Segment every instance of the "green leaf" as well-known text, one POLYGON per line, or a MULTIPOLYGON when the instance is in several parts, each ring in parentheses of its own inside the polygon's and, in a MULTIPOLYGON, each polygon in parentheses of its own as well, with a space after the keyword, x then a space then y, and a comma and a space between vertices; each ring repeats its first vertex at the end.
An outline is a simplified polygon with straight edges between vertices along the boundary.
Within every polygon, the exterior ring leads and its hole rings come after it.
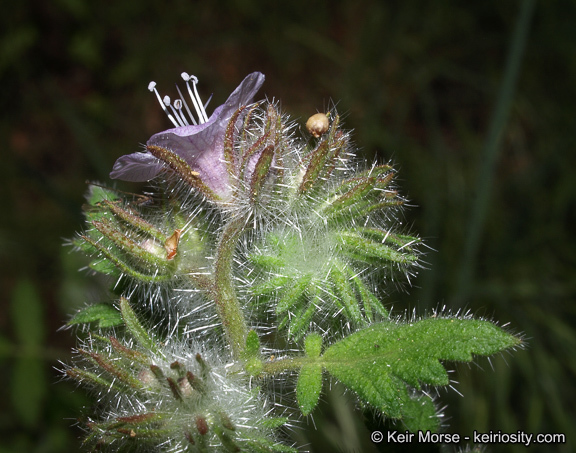
POLYGON ((270 270, 274 270, 279 269, 285 266, 287 264, 283 258, 276 256, 265 255, 251 254, 248 258, 251 263, 263 269, 270 270))
MULTIPOLYGON (((153 275, 148 275, 134 269, 129 265, 118 257, 104 246, 89 237, 84 235, 80 237, 91 247, 103 255, 102 259, 107 259, 123 273, 127 274, 135 279, 151 283, 165 280, 169 280, 173 276, 170 274, 160 274, 156 273, 153 275)), ((83 247, 83 250, 90 250, 88 249, 83 247)), ((161 269, 157 268, 155 270, 159 271, 161 269)), ((101 268, 106 270, 106 267, 101 268)))
POLYGON ((421 239, 413 236, 394 233, 388 230, 384 230, 376 228, 363 227, 361 228, 356 228, 356 231, 365 237, 373 239, 381 243, 386 243, 394 245, 403 249, 411 250, 412 244, 417 244, 421 243, 421 239))
POLYGON ((42 344, 45 334, 43 324, 42 302, 35 286, 29 279, 21 279, 16 285, 12 294, 11 307, 12 320, 17 340, 26 348, 35 347, 42 344))
POLYGON ((376 182, 376 178, 358 178, 355 184, 352 188, 335 200, 332 201, 326 208, 327 214, 337 213, 351 207, 353 205, 358 202, 363 200, 373 189, 376 182))
POLYGON ((341 135, 335 137, 339 119, 337 115, 332 124, 330 130, 325 139, 321 141, 318 145, 307 157, 306 170, 298 190, 300 194, 308 191, 314 187, 322 185, 332 171, 336 160, 346 144, 346 139, 341 135))
POLYGON ((363 303, 365 315, 369 322, 373 322, 373 312, 378 314, 384 318, 388 318, 389 314, 378 298, 370 291, 359 275, 353 275, 350 277, 363 303))
POLYGON ((409 415, 411 428, 423 429, 419 423, 424 423, 424 413, 430 413, 430 405, 414 405, 407 385, 419 390, 422 383, 432 385, 447 385, 449 381, 448 374, 439 360, 471 362, 473 354, 489 355, 521 344, 521 340, 504 331, 488 321, 456 318, 429 318, 408 323, 396 323, 388 322, 376 324, 353 334, 327 348, 321 359, 322 364, 328 372, 358 394, 360 398, 392 418, 403 418, 409 415))
POLYGON ((281 289, 286 287, 291 284, 292 278, 283 276, 278 276, 262 283, 253 285, 251 289, 252 294, 256 296, 271 295, 275 293, 281 289))
POLYGON ((317 333, 311 333, 306 337, 305 342, 305 351, 307 356, 310 357, 315 358, 320 356, 322 347, 322 336, 317 333))
POLYGON ((246 338, 246 347, 243 353, 243 357, 246 361, 245 368, 248 373, 252 375, 257 375, 261 372, 262 368, 262 363, 260 359, 260 342, 259 338, 257 334, 254 330, 250 330, 246 338))
POLYGON ((103 259, 98 259, 93 261, 88 265, 93 271, 106 275, 120 276, 120 272, 118 268, 114 264, 107 260, 103 259))
POLYGON ((437 414, 435 404, 429 396, 425 395, 419 395, 417 396, 413 396, 402 408, 403 415, 402 422, 409 431, 415 432, 420 431, 424 432, 428 431, 435 432, 439 429, 440 420, 437 414))
POLYGON ((307 364, 301 367, 297 383, 296 391, 298 404, 303 415, 309 415, 316 406, 317 406, 322 387, 322 364, 307 364))
POLYGON ((124 323, 121 313, 112 305, 105 303, 99 303, 86 308, 77 313, 67 324, 68 325, 82 324, 94 322, 98 322, 98 327, 102 328, 113 327, 121 325, 124 323))
POLYGON ((129 234, 117 228, 114 223, 106 219, 102 219, 101 221, 92 220, 92 224, 100 234, 108 239, 125 254, 131 256, 139 261, 139 263, 145 267, 152 266, 157 266, 160 270, 166 265, 166 261, 165 257, 159 256, 154 253, 149 251, 136 241, 129 237, 129 234))
POLYGON ((119 198, 115 191, 106 188, 101 186, 95 185, 89 185, 89 191, 87 199, 89 204, 92 206, 96 206, 97 204, 107 200, 113 201, 119 198))
POLYGON ((260 353, 260 341, 256 331, 250 330, 246 338, 246 346, 245 353, 246 357, 259 357, 260 353))
MULTIPOLYGON (((322 365, 319 363, 305 364, 300 370, 296 390, 298 404, 303 415, 309 415, 316 406, 317 406, 322 387, 322 365)), ((317 333, 311 333, 305 339, 305 351, 307 356, 311 358, 319 358, 322 348, 322 336, 317 333)))
POLYGON ((77 351, 95 365, 106 371, 110 376, 118 380, 122 383, 134 389, 141 389, 143 386, 143 382, 133 376, 130 369, 121 361, 110 359, 98 353, 81 349, 77 351))
POLYGON ((163 243, 167 240, 167 236, 160 230, 150 223, 134 213, 123 208, 116 203, 114 203, 106 199, 102 204, 119 219, 142 233, 149 235, 161 243, 163 243))

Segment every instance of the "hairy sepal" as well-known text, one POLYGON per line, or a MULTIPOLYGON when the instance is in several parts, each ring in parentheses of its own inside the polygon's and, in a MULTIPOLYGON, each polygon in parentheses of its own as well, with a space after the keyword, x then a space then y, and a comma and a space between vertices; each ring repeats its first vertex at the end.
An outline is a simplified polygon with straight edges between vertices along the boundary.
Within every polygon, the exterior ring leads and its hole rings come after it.
POLYGON ((211 220, 209 215, 196 215, 203 212, 198 207, 189 212, 188 205, 182 203, 185 199, 181 193, 174 193, 167 199, 161 199, 150 196, 127 199, 121 198, 116 192, 106 188, 92 185, 89 189, 88 200, 89 204, 85 206, 85 214, 89 229, 74 241, 77 248, 92 256, 94 260, 88 265, 92 270, 116 278, 116 282, 126 280, 132 288, 139 288, 145 296, 162 288, 170 289, 178 285, 182 279, 194 281, 197 287, 205 289, 209 286, 208 259, 213 238, 208 231, 211 220))
MULTIPOLYGON (((221 360, 198 352, 199 346, 188 342, 168 347, 155 339, 155 335, 145 330, 125 299, 120 303, 127 330, 125 339, 95 335, 78 351, 84 363, 66 370, 66 376, 96 390, 101 401, 107 401, 113 405, 99 420, 92 420, 87 423, 88 431, 85 444, 95 447, 107 447, 120 451, 137 443, 143 448, 155 451, 166 445, 170 445, 169 451, 205 451, 194 448, 212 446, 217 451, 277 451, 296 452, 293 448, 283 445, 277 441, 274 430, 287 422, 285 418, 269 417, 266 405, 260 398, 258 389, 248 387, 241 373, 227 373, 227 368, 221 360)), ((253 331, 248 337, 247 353, 254 358, 259 352, 259 342, 253 331)))
POLYGON ((298 189, 299 194, 307 194, 324 185, 324 183, 331 175, 337 164, 339 158, 346 148, 348 144, 348 136, 339 129, 339 117, 337 114, 330 127, 329 131, 322 140, 320 140, 315 148, 305 157, 304 162, 305 166, 304 175, 298 189))
POLYGON ((256 249, 259 253, 249 254, 249 260, 260 271, 251 288, 252 293, 260 306, 273 306, 277 316, 279 330, 287 328, 288 337, 296 341, 308 332, 310 325, 318 325, 325 329, 332 325, 337 329, 348 323, 354 328, 363 327, 376 319, 387 318, 387 311, 371 289, 365 264, 377 264, 379 268, 388 271, 391 263, 407 267, 416 262, 415 250, 408 247, 398 251, 401 247, 394 243, 389 245, 374 241, 370 235, 360 236, 353 231, 317 231, 302 228, 300 236, 284 229, 270 233, 256 249))

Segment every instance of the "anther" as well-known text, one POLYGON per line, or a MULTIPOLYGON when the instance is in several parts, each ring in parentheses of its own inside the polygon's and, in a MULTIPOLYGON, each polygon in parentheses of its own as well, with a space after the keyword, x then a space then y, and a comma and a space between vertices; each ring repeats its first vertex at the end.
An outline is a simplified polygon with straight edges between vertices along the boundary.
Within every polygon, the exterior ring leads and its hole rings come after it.
POLYGON ((200 99, 196 86, 198 80, 195 76, 191 76, 185 72, 180 75, 186 83, 187 88, 191 99, 193 103, 199 119, 200 124, 207 122, 208 120, 206 113, 200 99), (190 80, 193 83, 194 93, 190 85, 190 80))
POLYGON ((183 101, 180 99, 176 99, 174 102, 173 106, 174 110, 174 114, 178 117, 179 122, 184 126, 189 125, 189 123, 187 119, 182 110, 182 105, 183 101))
MULTIPOLYGON (((181 99, 176 99, 172 105, 169 95, 161 98, 156 88, 156 82, 151 81, 148 86, 149 91, 154 92, 162 108, 172 123, 177 127, 187 126, 191 123, 195 125, 198 124, 187 103, 179 87, 176 87, 181 99), (183 105, 191 119, 187 118, 183 110, 183 105)), ((208 118, 206 112, 206 108, 212 97, 212 95, 208 100, 205 105, 202 105, 201 100, 196 87, 198 80, 195 76, 182 72, 181 77, 186 83, 187 89, 193 104, 200 124, 208 122, 208 118), (191 81, 193 85, 193 89, 190 85, 191 81)))
POLYGON ((173 117, 169 116, 173 122, 178 127, 180 127, 188 125, 187 119, 182 117, 181 111, 179 111, 179 106, 181 109, 181 100, 179 99, 175 100, 173 105, 171 104, 171 100, 169 96, 165 96, 163 100, 164 104, 172 110, 173 117))
MULTIPOLYGON (((176 88, 178 92, 186 110, 188 113, 191 120, 192 124, 197 125, 197 123, 186 101, 185 100, 183 94, 177 84, 176 87, 176 88)), ((182 112, 182 116, 184 116, 184 115, 182 112)))
POLYGON ((151 81, 148 86, 148 89, 153 92, 154 92, 156 96, 161 107, 164 111, 172 123, 177 127, 179 126, 178 122, 176 120, 172 115, 167 109, 167 105, 170 105, 170 98, 166 96, 163 101, 161 98, 156 88, 156 83, 153 81, 151 81), (167 97, 168 99, 168 104, 165 104, 166 100, 167 97))

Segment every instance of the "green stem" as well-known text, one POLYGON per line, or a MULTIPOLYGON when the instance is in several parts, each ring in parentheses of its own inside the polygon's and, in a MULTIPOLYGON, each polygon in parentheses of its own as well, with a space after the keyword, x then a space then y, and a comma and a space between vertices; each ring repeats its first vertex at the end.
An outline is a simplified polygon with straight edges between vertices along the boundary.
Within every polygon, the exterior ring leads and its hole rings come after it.
POLYGON ((223 326, 226 339, 231 348, 232 354, 235 359, 239 359, 246 345, 247 327, 242 310, 236 295, 232 277, 232 266, 234 254, 239 237, 246 228, 246 219, 238 216, 226 224, 219 239, 215 262, 213 293, 217 311, 223 326))
POLYGON ((290 358, 266 362, 262 362, 262 375, 270 376, 282 373, 288 371, 298 370, 307 363, 313 362, 317 362, 319 359, 312 359, 308 357, 296 357, 290 358))

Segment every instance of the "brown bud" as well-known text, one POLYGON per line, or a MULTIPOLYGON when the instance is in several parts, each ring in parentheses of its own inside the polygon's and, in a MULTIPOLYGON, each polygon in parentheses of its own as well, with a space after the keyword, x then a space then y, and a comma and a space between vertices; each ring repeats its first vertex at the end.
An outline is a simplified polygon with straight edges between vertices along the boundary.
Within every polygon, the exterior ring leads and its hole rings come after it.
POLYGON ((171 260, 176 256, 178 249, 179 240, 181 235, 182 229, 175 229, 173 234, 167 239, 164 245, 167 254, 166 259, 171 260))
POLYGON ((329 127, 329 120, 326 114, 322 113, 318 113, 313 115, 307 120, 306 125, 307 130, 316 138, 318 138, 328 131, 329 127))
POLYGON ((208 424, 205 418, 201 416, 197 416, 196 419, 196 426, 198 430, 199 434, 203 436, 207 434, 209 429, 208 424))

